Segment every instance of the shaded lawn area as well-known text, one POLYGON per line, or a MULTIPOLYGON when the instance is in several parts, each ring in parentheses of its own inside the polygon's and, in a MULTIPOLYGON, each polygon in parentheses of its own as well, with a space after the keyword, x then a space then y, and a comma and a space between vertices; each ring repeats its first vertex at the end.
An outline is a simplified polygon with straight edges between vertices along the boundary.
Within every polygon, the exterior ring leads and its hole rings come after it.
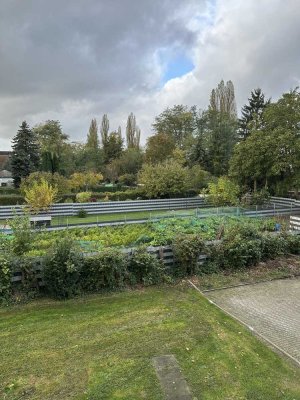
POLYGON ((154 288, 103 295, 93 295, 63 302, 58 302, 44 299, 25 305, 0 310, 0 355, 1 359, 0 374, 0 399, 20 399, 149 399, 153 400, 164 399, 151 362, 153 355, 175 354, 195 399, 249 399, 253 400, 300 399, 300 370, 273 352, 237 323, 221 312, 198 293, 183 283, 179 286, 154 288))

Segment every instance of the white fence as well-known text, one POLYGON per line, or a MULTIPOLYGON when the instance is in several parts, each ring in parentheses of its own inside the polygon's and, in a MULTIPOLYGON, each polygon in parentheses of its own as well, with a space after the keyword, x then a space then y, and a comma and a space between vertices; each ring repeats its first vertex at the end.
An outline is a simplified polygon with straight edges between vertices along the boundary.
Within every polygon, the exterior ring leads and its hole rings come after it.
POLYGON ((299 231, 300 231, 300 217, 298 216, 290 216, 290 230, 299 231))
MULTIPOLYGON (((183 198, 144 200, 120 201, 100 202, 78 203, 58 203, 53 205, 47 214, 51 216, 73 216, 77 215, 78 211, 84 209, 89 214, 95 214, 126 213, 140 211, 176 210, 208 207, 209 205, 205 203, 204 198, 198 197, 194 197, 190 198, 183 198)), ((24 206, 20 205, 16 206, 0 206, 0 220, 11 218, 16 214, 22 214, 24 211, 24 206)))

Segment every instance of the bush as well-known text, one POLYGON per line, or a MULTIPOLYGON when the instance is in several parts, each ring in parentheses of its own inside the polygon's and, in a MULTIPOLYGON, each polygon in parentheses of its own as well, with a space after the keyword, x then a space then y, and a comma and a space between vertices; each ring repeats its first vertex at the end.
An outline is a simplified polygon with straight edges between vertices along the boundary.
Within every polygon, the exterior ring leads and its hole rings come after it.
POLYGON ((97 291, 107 289, 114 289, 123 287, 128 276, 127 266, 128 262, 127 258, 121 252, 108 250, 93 257, 88 257, 84 259, 80 277, 82 289, 86 291, 97 291))
POLYGON ((289 234, 285 236, 286 244, 287 251, 291 253, 292 254, 296 254, 296 255, 300 254, 300 234, 289 234))
POLYGON ((11 279, 12 275, 10 263, 9 258, 3 254, 0 253, 0 303, 8 301, 11 295, 11 279))
POLYGON ((133 186, 136 182, 136 175, 134 174, 124 174, 119 177, 119 181, 122 185, 133 186))
POLYGON ((29 216, 27 215, 23 215, 19 216, 17 215, 8 222, 13 232, 13 238, 10 243, 11 245, 11 249, 13 254, 18 256, 22 255, 30 250, 34 239, 35 235, 31 228, 29 216))
POLYGON ((262 254, 262 258, 263 260, 274 259, 279 256, 286 254, 288 251, 289 244, 285 237, 281 235, 274 235, 266 234, 261 237, 262 254))
POLYGON ((205 246, 203 240, 198 235, 186 234, 180 234, 174 238, 172 246, 178 272, 180 276, 192 275, 196 273, 198 268, 198 261, 199 257, 203 251, 205 246))
POLYGON ((17 205, 24 204, 25 201, 23 196, 19 195, 2 195, 1 193, 0 198, 0 205, 4 206, 9 205, 17 205))
POLYGON ((162 262, 156 258, 156 256, 151 254, 146 251, 146 249, 140 248, 134 252, 129 260, 129 271, 131 274, 131 282, 134 283, 142 284, 146 286, 157 284, 163 281, 164 275, 164 267, 162 262))
POLYGON ((241 240, 237 238, 232 241, 226 242, 226 240, 223 244, 223 252, 224 256, 223 267, 226 269, 239 269, 254 265, 258 263, 261 259, 262 255, 261 247, 261 243, 259 239, 247 240, 241 240))
POLYGON ((85 209, 81 209, 77 211, 76 216, 80 218, 86 218, 88 214, 86 210, 85 209))
POLYGON ((16 257, 11 260, 11 266, 12 272, 16 271, 21 272, 21 282, 17 283, 19 285, 14 287, 14 298, 18 297, 18 301, 23 300, 27 300, 32 299, 38 295, 39 291, 39 281, 37 273, 37 270, 41 269, 41 259, 36 257, 27 257, 16 257))
POLYGON ((220 206, 231 205, 236 206, 239 202, 238 198, 240 191, 240 189, 238 185, 227 177, 223 176, 218 178, 217 182, 212 182, 208 183, 208 189, 203 192, 207 194, 206 201, 217 207, 220 206))
POLYGON ((256 205, 262 205, 268 203, 270 200, 270 194, 267 189, 262 189, 259 191, 257 191, 252 194, 251 203, 251 204, 256 205))
POLYGON ((87 192, 81 192, 77 193, 76 197, 76 201, 79 203, 84 203, 89 201, 91 197, 92 194, 93 193, 85 191, 87 192))
POLYGON ((81 265, 83 264, 82 256, 77 250, 73 241, 67 238, 63 238, 55 243, 55 244, 45 258, 43 264, 43 275, 46 291, 55 298, 62 299, 69 298, 79 293, 79 281, 81 265))
POLYGON ((64 198, 63 202, 66 203, 71 203, 69 204, 74 203, 74 200, 72 198, 68 197, 66 198, 64 198))

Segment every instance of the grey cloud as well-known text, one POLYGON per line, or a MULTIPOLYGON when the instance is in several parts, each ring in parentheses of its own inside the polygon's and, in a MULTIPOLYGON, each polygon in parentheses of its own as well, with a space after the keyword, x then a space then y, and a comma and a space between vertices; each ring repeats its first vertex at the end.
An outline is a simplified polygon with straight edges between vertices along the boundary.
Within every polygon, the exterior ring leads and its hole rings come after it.
MULTIPOLYGON (((115 106, 140 93, 148 93, 157 89, 159 82, 155 54, 158 48, 185 48, 194 46, 197 35, 187 27, 187 14, 180 18, 180 9, 197 5, 201 8, 201 2, 190 0, 184 3, 179 0, 101 0, 50 0, 5 0, 0 3, 0 78, 1 86, 0 101, 3 106, 0 111, 0 137, 11 137, 22 119, 34 120, 43 115, 57 115, 63 111, 65 102, 91 101, 89 113, 97 109, 98 113, 113 111, 115 106)), ((81 126, 74 136, 80 134, 81 126)))

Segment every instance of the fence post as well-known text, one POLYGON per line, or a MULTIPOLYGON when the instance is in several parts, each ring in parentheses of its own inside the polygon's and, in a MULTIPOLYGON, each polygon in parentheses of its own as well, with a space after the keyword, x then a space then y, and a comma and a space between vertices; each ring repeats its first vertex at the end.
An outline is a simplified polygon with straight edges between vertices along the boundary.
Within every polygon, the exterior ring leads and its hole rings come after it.
POLYGON ((273 209, 273 216, 275 216, 275 213, 276 205, 277 204, 273 203, 274 208, 273 209))

